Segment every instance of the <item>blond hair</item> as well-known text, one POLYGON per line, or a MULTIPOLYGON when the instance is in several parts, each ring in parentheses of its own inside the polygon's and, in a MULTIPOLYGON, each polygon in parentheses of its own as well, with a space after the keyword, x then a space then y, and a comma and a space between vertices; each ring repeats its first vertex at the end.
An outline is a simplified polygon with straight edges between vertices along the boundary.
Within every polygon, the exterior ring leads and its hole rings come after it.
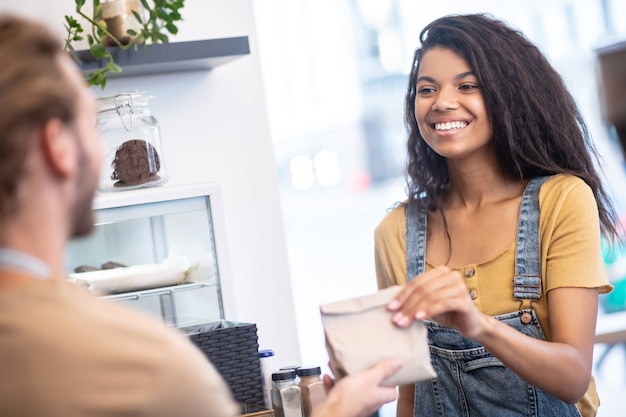
POLYGON ((12 15, 0 14, 0 84, 0 219, 5 219, 16 209, 15 196, 17 187, 23 174, 25 158, 34 136, 33 132, 41 128, 48 120, 56 118, 67 124, 74 123, 78 93, 64 72, 60 58, 65 53, 60 40, 42 24, 12 15))

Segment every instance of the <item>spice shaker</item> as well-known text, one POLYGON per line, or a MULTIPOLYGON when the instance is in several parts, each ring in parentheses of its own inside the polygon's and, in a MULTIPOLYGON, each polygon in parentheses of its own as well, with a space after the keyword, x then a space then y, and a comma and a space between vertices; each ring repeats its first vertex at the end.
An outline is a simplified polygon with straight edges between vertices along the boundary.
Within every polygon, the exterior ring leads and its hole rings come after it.
POLYGON ((294 380, 297 385, 299 382, 299 378, 297 372, 298 368, 300 368, 300 365, 288 365, 279 368, 279 371, 291 370, 295 372, 295 376, 294 380))
POLYGON ((321 375, 321 369, 318 365, 313 367, 299 367, 297 370, 297 374, 300 379, 298 384, 301 389, 304 417, 310 417, 314 408, 325 400, 326 396, 326 390, 321 375))
POLYGON ((295 382, 296 373, 292 370, 284 370, 272 374, 273 387, 271 393, 273 409, 276 417, 303 417, 303 413, 301 389, 295 382))

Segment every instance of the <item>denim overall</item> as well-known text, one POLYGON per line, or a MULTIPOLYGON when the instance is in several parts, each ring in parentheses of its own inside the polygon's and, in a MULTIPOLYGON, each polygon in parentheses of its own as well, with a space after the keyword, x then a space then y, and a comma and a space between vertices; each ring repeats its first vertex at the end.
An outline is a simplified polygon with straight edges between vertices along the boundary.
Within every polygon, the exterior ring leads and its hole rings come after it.
MULTIPOLYGON (((415 416, 442 417, 471 416, 500 417, 526 416, 531 417, 558 417, 581 416, 575 405, 568 404, 528 384, 474 340, 462 336, 460 332, 431 321, 424 321, 427 326, 432 364, 439 377, 416 383, 415 398, 415 416)), ((531 304, 532 300, 537 300, 542 296, 541 279, 541 261, 539 243, 539 207, 538 196, 540 187, 548 177, 539 177, 530 181, 522 196, 516 242, 515 274, 511 290, 515 299, 522 304, 527 303, 529 308, 494 317, 527 335, 542 340, 546 339, 531 304)), ((426 212, 410 204, 407 208, 406 222, 407 280, 424 272, 426 247, 426 212)))

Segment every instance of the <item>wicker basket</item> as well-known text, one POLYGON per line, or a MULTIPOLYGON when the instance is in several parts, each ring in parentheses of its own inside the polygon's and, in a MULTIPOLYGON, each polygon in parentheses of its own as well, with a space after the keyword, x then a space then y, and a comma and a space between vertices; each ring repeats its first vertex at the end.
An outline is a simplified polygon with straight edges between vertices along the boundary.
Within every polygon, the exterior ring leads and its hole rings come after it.
POLYGON ((256 324, 222 321, 179 329, 189 336, 192 342, 202 351, 215 367, 224 379, 230 388, 236 401, 242 405, 242 411, 252 406, 258 406, 263 407, 264 401, 262 376, 258 351, 258 340, 256 324))

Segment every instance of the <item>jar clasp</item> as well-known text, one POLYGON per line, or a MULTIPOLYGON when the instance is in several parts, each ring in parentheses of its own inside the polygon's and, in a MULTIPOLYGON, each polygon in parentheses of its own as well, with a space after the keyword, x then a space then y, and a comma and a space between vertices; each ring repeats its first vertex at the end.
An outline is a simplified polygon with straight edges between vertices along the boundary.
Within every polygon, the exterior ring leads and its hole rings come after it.
POLYGON ((128 93, 121 93, 114 96, 114 101, 116 110, 122 121, 122 123, 126 131, 132 131, 134 107, 132 99, 132 95, 128 93), (121 100, 122 97, 127 97, 127 102, 118 102, 118 96, 121 100), (125 120, 124 116, 128 116, 128 126, 125 120))

